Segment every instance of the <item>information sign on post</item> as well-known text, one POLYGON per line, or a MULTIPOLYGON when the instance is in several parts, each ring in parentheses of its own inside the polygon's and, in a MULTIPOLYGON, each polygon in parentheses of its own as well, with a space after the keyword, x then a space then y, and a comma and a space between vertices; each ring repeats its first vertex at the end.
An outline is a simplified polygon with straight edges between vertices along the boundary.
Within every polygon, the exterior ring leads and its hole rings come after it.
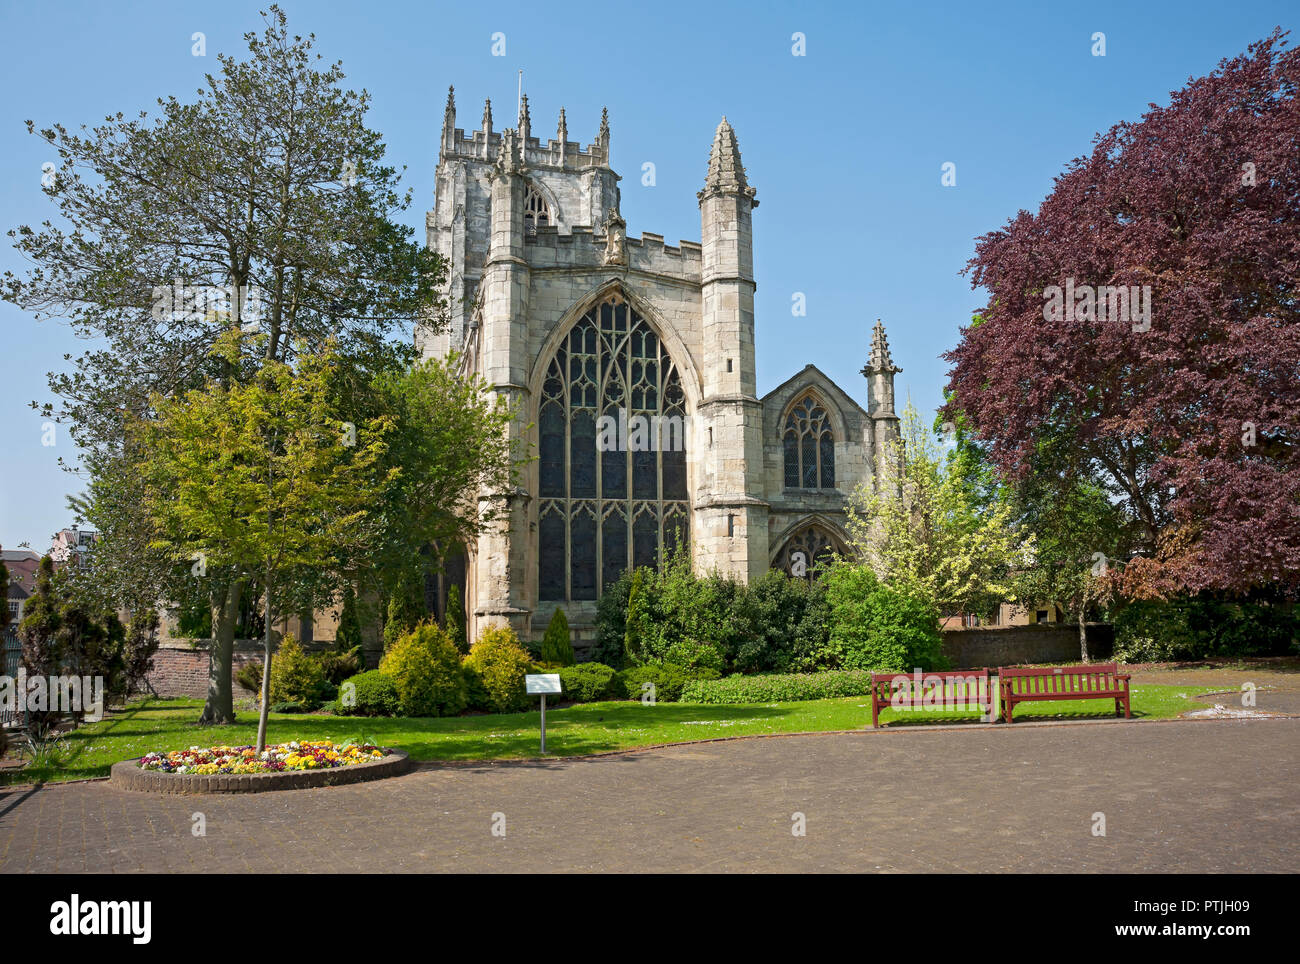
POLYGON ((559 674, 527 674, 525 678, 527 694, 536 694, 540 696, 540 728, 541 732, 540 751, 543 755, 546 751, 546 719, 545 714, 547 694, 560 694, 562 690, 559 674))

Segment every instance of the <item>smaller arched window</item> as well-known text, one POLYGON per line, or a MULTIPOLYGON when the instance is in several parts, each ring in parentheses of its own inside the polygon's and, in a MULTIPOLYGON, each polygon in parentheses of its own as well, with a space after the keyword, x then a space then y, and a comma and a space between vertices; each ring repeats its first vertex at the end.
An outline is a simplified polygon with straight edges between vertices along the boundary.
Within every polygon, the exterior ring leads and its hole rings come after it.
POLYGON ((827 489, 835 487, 834 442, 829 416, 825 408, 815 396, 808 395, 792 406, 786 418, 783 431, 784 465, 784 484, 786 488, 827 489))
POLYGON ((549 225, 553 223, 551 212, 545 198, 531 182, 527 187, 524 200, 524 227, 526 236, 535 236, 539 226, 549 225))
POLYGON ((795 578, 812 579, 817 578, 825 565, 829 563, 836 553, 841 552, 839 540, 826 529, 816 524, 808 524, 790 537, 774 560, 773 567, 795 578))

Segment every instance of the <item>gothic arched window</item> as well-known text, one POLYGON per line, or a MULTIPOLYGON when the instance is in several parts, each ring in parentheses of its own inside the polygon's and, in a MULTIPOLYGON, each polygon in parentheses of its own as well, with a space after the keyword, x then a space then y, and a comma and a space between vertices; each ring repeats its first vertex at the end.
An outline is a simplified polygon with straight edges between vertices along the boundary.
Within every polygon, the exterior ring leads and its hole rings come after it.
POLYGON ((628 568, 659 564, 660 552, 684 544, 689 532, 686 469, 686 404, 677 368, 652 327, 616 292, 586 312, 570 330, 548 366, 538 410, 539 450, 539 598, 546 601, 594 600, 628 568))
POLYGON ((826 489, 835 487, 834 440, 826 408, 813 396, 808 394, 792 407, 786 417, 783 432, 784 464, 784 484, 785 488, 826 489))
POLYGON ((534 236, 538 227, 553 223, 550 210, 546 200, 534 185, 529 183, 526 189, 524 201, 524 227, 526 236, 534 236))
POLYGON ((773 563, 773 568, 778 569, 793 577, 810 579, 820 575, 819 566, 827 562, 839 549, 839 542, 828 530, 818 524, 809 524, 802 528, 788 539, 773 563))

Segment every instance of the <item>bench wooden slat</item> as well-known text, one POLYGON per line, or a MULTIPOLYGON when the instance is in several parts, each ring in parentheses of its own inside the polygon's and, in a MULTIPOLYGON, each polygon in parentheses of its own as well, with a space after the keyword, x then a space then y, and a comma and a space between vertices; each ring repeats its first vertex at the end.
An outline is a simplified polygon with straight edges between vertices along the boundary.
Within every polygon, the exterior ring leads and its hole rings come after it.
POLYGON ((897 703, 903 706, 925 708, 926 702, 937 702, 941 708, 949 706, 968 706, 973 702, 982 707, 982 713, 991 713, 992 697, 991 677, 989 667, 968 670, 921 672, 919 680, 915 673, 873 673, 871 686, 873 727, 879 727, 879 710, 897 703))
POLYGON ((1122 707, 1125 718, 1132 718, 1127 674, 1120 674, 1115 663, 1085 666, 1033 668, 1001 667, 998 672, 999 688, 1006 722, 1012 722, 1014 705, 1021 702, 1040 700, 1097 699, 1114 698, 1118 715, 1122 707))

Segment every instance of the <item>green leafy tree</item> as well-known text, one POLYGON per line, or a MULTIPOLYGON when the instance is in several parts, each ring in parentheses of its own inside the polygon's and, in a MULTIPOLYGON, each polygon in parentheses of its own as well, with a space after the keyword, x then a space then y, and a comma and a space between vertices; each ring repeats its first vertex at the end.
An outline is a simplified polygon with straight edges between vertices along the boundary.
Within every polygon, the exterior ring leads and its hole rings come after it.
POLYGON ((907 672, 917 668, 924 670, 945 668, 938 622, 939 611, 928 596, 914 582, 889 585, 879 580, 868 566, 840 559, 822 577, 827 584, 827 596, 831 611, 830 647, 836 652, 839 665, 846 669, 907 672))
POLYGON ((50 388, 59 401, 39 406, 44 416, 68 421, 91 481, 85 515, 105 537, 95 554, 93 591, 115 596, 115 607, 147 610, 163 599, 181 605, 203 598, 212 613, 213 651, 204 723, 232 722, 231 659, 246 570, 210 561, 197 578, 190 561, 161 551, 135 479, 150 453, 130 443, 128 422, 152 416, 151 397, 177 397, 214 381, 225 387, 255 379, 264 363, 291 363, 298 352, 320 352, 326 339, 337 339, 341 359, 363 373, 414 356, 411 346, 394 347, 386 338, 416 322, 433 331, 444 323, 439 293, 445 267, 402 220, 412 196, 400 188, 400 172, 385 162, 382 135, 366 126, 371 97, 346 89, 340 64, 322 65, 312 37, 294 36, 281 9, 272 5, 263 32, 245 34, 249 54, 241 60, 223 54, 194 99, 160 98, 155 114, 121 112, 90 128, 27 125, 60 165, 45 189, 58 218, 9 232, 20 254, 34 266, 26 276, 4 274, 0 296, 40 319, 65 318, 77 335, 95 344, 64 372, 51 375, 50 388), (241 340, 237 351, 213 351, 232 331, 259 333, 241 340))
POLYGON ((1015 506, 1007 499, 981 497, 966 460, 944 457, 937 440, 927 430, 910 402, 903 413, 900 437, 894 441, 880 477, 874 486, 862 485, 850 499, 848 528, 853 544, 862 559, 885 583, 921 594, 941 610, 989 615, 1001 601, 1014 598, 1011 571, 1023 556, 1028 537, 1015 522, 1015 506))
POLYGON ((301 356, 296 367, 269 361, 255 381, 226 387, 216 382, 173 398, 153 397, 156 420, 137 424, 148 457, 141 474, 158 536, 157 547, 182 560, 198 555, 207 564, 227 567, 247 579, 256 573, 264 586, 262 609, 265 625, 263 691, 257 748, 264 746, 272 659, 272 627, 277 616, 315 609, 333 598, 334 587, 341 581, 340 560, 349 550, 359 551, 374 535, 367 523, 368 507, 381 498, 394 473, 379 466, 392 420, 377 418, 360 425, 348 423, 331 406, 330 384, 338 369, 336 355, 301 356))
POLYGON ((510 430, 515 410, 501 401, 480 376, 461 374, 457 355, 444 359, 428 359, 399 372, 386 372, 377 378, 363 414, 390 415, 395 423, 385 463, 400 470, 395 482, 375 511, 384 528, 377 555, 367 560, 366 571, 382 578, 375 590, 387 600, 386 645, 429 617, 424 590, 426 579, 454 547, 475 543, 480 534, 508 519, 508 506, 502 498, 480 498, 480 493, 510 492, 526 459, 525 443, 510 430))
POLYGON ((1089 662, 1086 627, 1088 606, 1108 602, 1112 594, 1111 568, 1117 564, 1124 531, 1119 509, 1098 486, 1077 481, 1046 485, 1030 481, 1021 491, 1026 507, 1022 520, 1024 527, 1035 534, 1034 544, 1022 567, 1014 576, 1017 596, 1023 600, 1045 600, 1059 603, 1077 620, 1081 660, 1089 662))
POLYGON ((572 665, 575 661, 567 617, 562 608, 557 607, 550 620, 544 635, 541 647, 541 658, 542 662, 565 666, 572 665))
POLYGON ((592 656, 595 661, 612 667, 616 670, 623 668, 627 657, 627 616, 629 605, 629 596, 635 572, 624 571, 612 585, 605 586, 596 606, 596 639, 592 656))

